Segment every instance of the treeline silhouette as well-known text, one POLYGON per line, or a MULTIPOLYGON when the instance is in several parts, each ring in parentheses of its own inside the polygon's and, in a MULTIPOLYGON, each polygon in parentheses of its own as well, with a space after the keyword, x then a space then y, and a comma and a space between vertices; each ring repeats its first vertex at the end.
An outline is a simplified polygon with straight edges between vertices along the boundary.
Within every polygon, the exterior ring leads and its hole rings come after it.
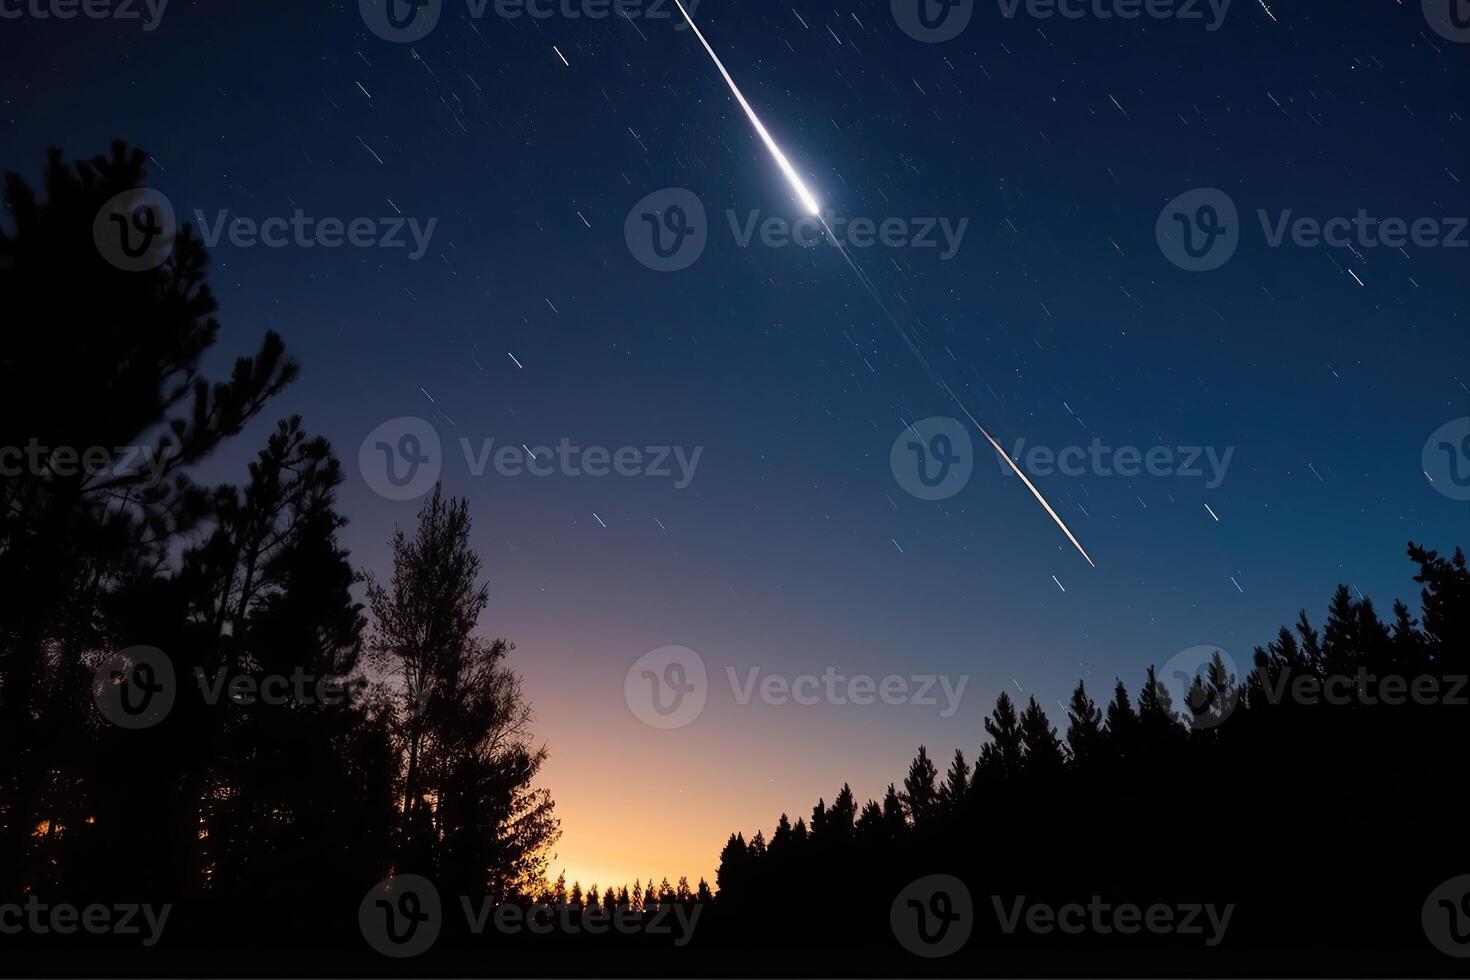
POLYGON ((186 224, 165 263, 151 271, 124 271, 105 260, 93 236, 94 219, 115 195, 144 185, 146 154, 117 142, 108 154, 70 167, 52 150, 42 198, 18 174, 5 175, 10 227, 0 233, 0 287, 9 313, 0 363, 0 447, 40 447, 25 457, 7 456, 0 503, 0 902, 23 894, 81 903, 295 896, 302 913, 273 924, 274 931, 309 930, 314 906, 328 895, 349 914, 365 890, 391 872, 426 874, 447 888, 501 897, 540 883, 559 828, 548 792, 532 785, 547 754, 530 742, 530 709, 506 660, 511 644, 474 635, 487 601, 465 503, 433 491, 412 533, 395 532, 391 582, 366 581, 367 609, 353 595, 362 578, 338 543, 341 466, 328 442, 307 432, 298 416, 279 421, 250 463, 244 485, 206 486, 192 478, 199 465, 259 417, 300 372, 273 332, 221 382, 203 378, 198 365, 220 333, 203 244, 186 224), (177 697, 153 727, 125 731, 98 715, 98 671, 119 651, 140 646, 162 650, 176 678, 177 697), (306 678, 307 686, 284 701, 200 697, 197 683, 238 676, 306 678), (351 678, 350 697, 323 698, 315 681, 351 678), (94 448, 99 455, 83 468, 76 459, 94 448))
POLYGON ((524 902, 576 909, 599 908, 609 912, 621 908, 637 911, 648 911, 665 904, 707 903, 715 899, 706 880, 702 877, 696 886, 691 887, 687 876, 681 876, 675 885, 665 876, 657 886, 651 877, 642 885, 635 879, 630 890, 628 886, 601 888, 595 881, 584 891, 580 881, 574 881, 569 887, 563 872, 555 881, 545 882, 541 888, 528 890, 518 898, 524 902))
MULTIPOLYGON (((1035 972, 1036 960, 1011 955, 1048 947, 1065 958, 1048 961, 1052 970, 1109 971, 1106 962, 1066 959, 1067 942, 1053 935, 1002 934, 995 899, 1086 903, 1092 895, 1134 903, 1213 902, 1238 906, 1219 958, 1123 959, 1134 972, 1161 970, 1340 973, 1454 970, 1454 961, 1430 949, 1419 914, 1427 895, 1444 880, 1470 870, 1466 752, 1470 730, 1470 573, 1461 550, 1448 559, 1412 543, 1407 549, 1422 587, 1420 617, 1396 601, 1391 622, 1381 621, 1371 601, 1339 586, 1320 631, 1302 613, 1236 677, 1217 650, 1174 686, 1149 667, 1135 702, 1120 679, 1102 704, 1078 681, 1061 735, 1034 697, 1021 710, 1004 691, 983 726, 988 736, 972 767, 957 749, 943 774, 922 745, 902 781, 860 807, 849 785, 793 822, 782 813, 772 833, 733 834, 722 851, 717 880, 720 925, 727 931, 759 927, 774 944, 805 945, 813 935, 860 944, 889 934, 889 904, 906 884, 930 872, 957 875, 974 895, 977 936, 950 966, 958 970, 1035 972), (805 896, 795 917, 770 915, 770 903, 794 894, 805 896), (1243 950, 1269 953, 1266 962, 1230 953, 1243 950)), ((1112 935, 1070 943, 1077 950, 1190 949, 1184 937, 1112 935)), ((1470 937, 1470 907, 1458 928, 1470 937)))

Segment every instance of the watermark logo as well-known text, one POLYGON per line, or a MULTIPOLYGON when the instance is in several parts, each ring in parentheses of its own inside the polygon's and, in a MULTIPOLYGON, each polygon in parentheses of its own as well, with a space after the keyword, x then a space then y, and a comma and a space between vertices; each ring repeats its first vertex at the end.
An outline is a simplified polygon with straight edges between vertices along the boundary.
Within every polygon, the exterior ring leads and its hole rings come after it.
POLYGON ((969 432, 962 423, 951 417, 933 416, 906 426, 895 439, 890 450, 890 467, 896 481, 909 494, 921 500, 932 501, 947 499, 959 493, 968 483, 973 472, 974 460, 973 446, 969 432))
POLYGON ((81 15, 91 20, 143 21, 142 29, 146 33, 156 30, 170 0, 145 0, 140 4, 135 4, 134 0, 86 0, 80 4, 75 0, 6 0, 0 3, 0 19, 19 19, 27 16, 36 20, 69 20, 81 15), (144 12, 138 6, 146 8, 147 19, 143 20, 144 12))
MULTIPOLYGON (((805 673, 792 676, 753 666, 742 670, 727 664, 724 669, 735 703, 745 707, 755 700, 774 707, 828 705, 836 706, 905 705, 939 708, 939 718, 952 718, 959 709, 970 676, 922 673, 876 677, 867 673, 846 674, 835 666, 827 666, 821 674, 805 673)), ((667 730, 693 723, 705 706, 710 688, 708 670, 701 656, 683 646, 667 646, 640 657, 625 675, 625 699, 636 717, 653 727, 667 730)))
MULTIPOLYGON (((464 14, 474 20, 482 20, 490 13, 504 20, 532 19, 603 20, 615 16, 623 19, 674 20, 674 31, 688 31, 688 26, 672 0, 466 0, 464 14)), ((412 43, 422 39, 435 29, 441 17, 443 0, 359 0, 359 10, 366 25, 373 33, 384 40, 397 43, 412 43)), ((683 5, 692 17, 698 8, 700 0, 689 0, 683 5)))
POLYGON ((1156 223, 1156 235, 1161 251, 1173 264, 1187 271, 1198 272, 1216 269, 1225 264, 1234 254, 1240 241, 1240 226, 1238 212, 1232 199, 1224 191, 1214 188, 1198 188, 1184 193, 1170 201, 1161 212, 1156 223))
POLYGON ((140 272, 157 268, 167 260, 173 251, 177 230, 175 212, 167 197, 153 188, 135 188, 116 195, 102 206, 93 221, 93 240, 100 255, 114 267, 129 272, 140 272))
POLYGON ((689 943, 704 908, 704 903, 660 902, 655 911, 635 911, 628 903, 608 907, 590 903, 580 906, 563 901, 555 903, 536 902, 526 907, 511 903, 494 906, 489 898, 480 898, 477 909, 469 896, 461 896, 460 901, 469 931, 480 936, 492 923, 496 932, 508 935, 524 934, 545 935, 555 932, 564 935, 603 935, 612 930, 624 935, 640 934, 657 937, 672 937, 673 947, 684 947, 689 943))
POLYGON ((1057 17, 1070 20, 1095 19, 1105 21, 1116 19, 1134 20, 1144 16, 1155 20, 1204 21, 1206 31, 1212 33, 1220 29, 1231 5, 1231 0, 1173 0, 998 0, 1002 16, 1013 20, 1023 5, 1027 16, 1045 21, 1057 17))
POLYGON ((383 955, 395 958, 410 958, 426 952, 437 940, 443 920, 439 894, 432 882, 420 875, 406 874, 388 878, 371 888, 359 906, 359 924, 364 938, 372 948, 383 955))
MULTIPOLYGON (((503 478, 533 477, 600 478, 610 477, 668 479, 675 490, 684 490, 692 483, 704 451, 704 446, 660 445, 624 446, 581 445, 564 436, 554 444, 527 445, 508 441, 498 444, 495 437, 482 438, 477 443, 467 436, 457 440, 468 475, 479 480, 491 471, 503 478)), ((443 451, 436 428, 420 417, 401 417, 376 428, 364 441, 359 452, 359 467, 369 487, 388 499, 403 500, 421 497, 438 480, 443 468, 443 451)))
MULTIPOLYGON (((1028 440, 1017 438, 1010 458, 1033 477, 1047 477, 1057 474, 1072 478, 1090 475, 1102 477, 1119 476, 1129 478, 1145 475, 1152 477, 1204 478, 1206 489, 1216 489, 1222 484, 1235 451, 1233 446, 1224 447, 1223 452, 1212 446, 1185 445, 1179 446, 1154 446, 1144 449, 1129 445, 1111 447, 1095 437, 1087 447, 1072 445, 1058 450, 1042 445, 1026 446, 1028 440)), ((1004 460, 997 459, 1002 475, 1009 475, 1011 470, 1004 460)))
POLYGON ((759 210, 749 211, 743 220, 734 209, 726 209, 726 218, 736 246, 747 249, 759 234, 760 244, 769 248, 783 248, 793 244, 810 250, 825 240, 839 249, 865 249, 877 244, 887 248, 943 249, 937 255, 940 262, 951 260, 957 255, 970 219, 966 217, 953 222, 950 218, 924 216, 909 218, 890 216, 879 219, 865 216, 847 217, 830 210, 821 215, 806 214, 791 222, 779 215, 763 217, 759 210))
POLYGON ((1421 919, 1427 938, 1441 953, 1458 958, 1470 958, 1470 874, 1453 877, 1431 891, 1422 908, 1421 919))
POLYGON ((891 11, 896 24, 910 37, 923 43, 941 43, 954 39, 966 29, 973 15, 975 0, 891 0, 891 11))
MULTIPOLYGON (((203 667, 195 666, 191 674, 203 703, 214 707, 226 699, 237 706, 302 707, 310 705, 335 706, 361 703, 372 692, 365 676, 308 673, 300 664, 290 673, 251 674, 223 666, 208 674, 203 667)), ((169 657, 155 647, 139 646, 122 651, 98 668, 94 677, 94 696, 100 712, 112 723, 126 729, 141 729, 157 724, 169 714, 180 691, 188 689, 188 685, 176 683, 176 671, 169 657)))
POLYGON ((1290 208, 1273 217, 1263 208, 1256 212, 1268 247, 1279 248, 1288 240, 1298 248, 1315 248, 1324 245, 1331 248, 1364 249, 1383 247, 1402 250, 1407 244, 1419 248, 1470 248, 1470 240, 1465 234, 1470 218, 1460 217, 1422 217, 1410 220, 1398 217, 1376 217, 1361 207, 1353 217, 1337 216, 1322 220, 1307 216, 1294 216, 1290 208))
POLYGON ((1354 674, 1337 673, 1325 674, 1301 673, 1294 676, 1285 669, 1273 678, 1266 670, 1259 668, 1255 671, 1267 703, 1275 705, 1286 699, 1305 705, 1325 704, 1339 707, 1356 704, 1373 707, 1411 704, 1422 707, 1434 706, 1465 707, 1470 701, 1467 692, 1470 675, 1433 675, 1373 674, 1361 665, 1354 674))
MULTIPOLYGON (((1273 214, 1262 208, 1255 211, 1266 246, 1277 250, 1288 244, 1305 249, 1324 247, 1347 250, 1353 254, 1372 248, 1470 248, 1470 218, 1461 216, 1408 218, 1375 215, 1360 207, 1355 214, 1320 218, 1296 214, 1291 208, 1273 214)), ((1175 266, 1193 272, 1216 270, 1232 258, 1244 232, 1234 200, 1216 188, 1203 188, 1183 193, 1163 209, 1156 223, 1156 233, 1161 251, 1175 266)), ((1360 285, 1365 285, 1353 270, 1347 271, 1360 285)))
POLYGON ((894 935, 903 947, 917 956, 935 958, 951 955, 963 947, 970 935, 975 921, 973 901, 966 886, 959 878, 945 874, 934 874, 917 879, 898 893, 890 908, 890 922, 894 935))
MULTIPOLYGON (((756 245, 777 250, 794 246, 809 250, 825 244, 844 253, 879 246, 890 249, 933 249, 940 263, 950 261, 957 255, 971 219, 930 216, 845 216, 832 209, 819 214, 803 214, 793 219, 752 209, 742 214, 731 208, 723 212, 733 244, 742 249, 756 245)), ((706 209, 696 194, 681 188, 670 188, 645 196, 630 212, 625 222, 625 239, 634 258, 647 267, 662 272, 680 271, 696 262, 706 246, 710 232, 706 209)))
POLYGON ((941 705, 936 693, 942 694, 945 700, 938 717, 948 719, 958 711, 970 675, 960 675, 957 679, 947 674, 888 674, 879 679, 864 673, 848 675, 842 673, 834 666, 827 667, 821 675, 808 673, 790 677, 772 672, 762 676, 760 667, 750 667, 742 680, 735 666, 726 666, 725 670, 736 702, 744 707, 758 693, 763 703, 775 706, 790 704, 809 706, 818 704, 867 706, 880 702, 889 706, 908 705, 935 707, 941 705))
POLYGON ((1169 658, 1155 676, 1169 694, 1174 709, 1194 731, 1217 727, 1231 715, 1239 701, 1238 676, 1235 661, 1221 648, 1209 645, 1197 645, 1180 651, 1169 658), (1215 659, 1218 654, 1221 667, 1215 667, 1215 659))
MULTIPOLYGON (((491 929, 502 935, 606 935, 612 930, 620 934, 671 938, 673 947, 685 947, 690 941, 704 907, 701 903, 659 902, 658 907, 636 910, 629 905, 575 904, 567 901, 522 903, 506 902, 498 904, 490 897, 461 894, 456 897, 468 934, 481 936, 491 929)), ((420 875, 406 874, 387 878, 370 890, 359 905, 359 925, 366 942, 379 953, 399 960, 421 955, 435 944, 450 913, 433 883, 420 875)))
POLYGON ((685 188, 671 187, 650 193, 633 206, 625 220, 625 239, 632 255, 647 268, 660 272, 672 272, 687 268, 699 259, 707 245, 709 228, 706 212, 698 196, 685 188))
POLYGON ((413 43, 426 37, 436 26, 442 13, 443 0, 359 0, 359 10, 363 20, 370 31, 385 41, 398 43, 413 43))
POLYGON ((160 649, 141 645, 120 651, 99 667, 94 675, 93 686, 94 699, 99 711, 106 720, 123 729, 136 730, 151 727, 164 719, 171 710, 177 694, 176 678, 171 661, 160 649))
POLYGON ((707 671, 703 659, 693 650, 683 646, 671 645, 653 650, 637 659, 625 674, 624 691, 626 704, 639 720, 656 729, 677 729, 688 725, 698 718, 706 703, 709 691, 707 671))
POLYGON ((374 492, 389 500, 404 501, 423 497, 438 481, 442 468, 442 448, 437 430, 426 420, 420 417, 404 416, 387 421, 370 432, 360 446, 358 458, 359 469, 365 481, 374 492))
POLYGON ((1462 417, 1445 423, 1431 435, 1424 445, 1421 459, 1423 471, 1434 488, 1444 496, 1461 501, 1470 500, 1470 417, 1462 417))
POLYGON ((482 439, 477 450, 469 438, 463 436, 459 441, 470 476, 481 478, 492 464, 497 475, 509 478, 525 474, 535 477, 561 476, 575 478, 584 476, 598 478, 609 476, 662 478, 671 479, 674 489, 681 490, 690 486, 704 450, 703 446, 622 446, 615 449, 597 445, 581 446, 563 436, 554 447, 548 445, 528 446, 506 443, 496 447, 494 438, 482 439))
POLYGON ((241 215, 232 216, 227 209, 216 211, 212 225, 209 216, 200 208, 193 212, 205 244, 213 250, 223 237, 235 248, 251 248, 259 245, 273 249, 289 247, 334 249, 340 247, 398 249, 410 247, 404 232, 406 227, 414 249, 407 254, 408 261, 418 261, 426 252, 439 218, 430 218, 423 222, 411 216, 356 217, 346 220, 336 217, 314 218, 298 207, 289 217, 278 215, 259 220, 241 215))
POLYGON ((175 458, 173 446, 165 445, 159 447, 138 445, 109 447, 97 445, 83 448, 74 446, 47 446, 32 436, 25 446, 0 446, 0 476, 11 478, 26 475, 42 478, 103 478, 120 480, 143 486, 157 486, 162 482, 171 462, 175 458))
POLYGON ((80 906, 69 903, 46 903, 33 893, 27 896, 24 904, 14 903, 0 904, 0 935, 18 935, 24 933, 35 935, 74 935, 79 931, 93 935, 140 936, 142 946, 151 948, 160 941, 173 905, 165 903, 156 907, 150 904, 124 903, 109 905, 98 903, 80 906))
POLYGON ((1470 43, 1470 0, 1422 0, 1422 8, 1426 19, 1433 30, 1448 40, 1458 43, 1470 43))
POLYGON ((1221 906, 1205 903, 1156 903, 1144 906, 1132 903, 1113 904, 1094 894, 1088 903, 1072 902, 1059 905, 1030 901, 1023 894, 1008 902, 1000 895, 992 895, 991 900, 1002 932, 1010 936, 1022 930, 1039 935, 1058 933, 1065 935, 1129 935, 1144 932, 1154 935, 1170 935, 1202 938, 1206 947, 1215 947, 1222 942, 1235 909, 1234 902, 1221 906))

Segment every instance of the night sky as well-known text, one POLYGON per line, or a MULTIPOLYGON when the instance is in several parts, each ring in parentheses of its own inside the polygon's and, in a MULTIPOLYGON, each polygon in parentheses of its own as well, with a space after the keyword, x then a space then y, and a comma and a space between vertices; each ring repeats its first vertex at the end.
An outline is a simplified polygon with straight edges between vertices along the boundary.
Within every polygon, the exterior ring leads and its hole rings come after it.
POLYGON ((294 412, 335 445, 346 467, 344 540, 359 566, 384 578, 392 527, 411 524, 421 502, 378 495, 357 461, 364 439, 386 421, 410 415, 434 426, 446 491, 469 498, 493 596, 483 630, 510 639, 551 758, 542 776, 564 820, 556 870, 589 884, 712 874, 724 837, 801 814, 849 780, 861 803, 900 777, 920 741, 944 761, 956 746, 973 756, 998 691, 1037 698, 1064 728, 1061 707, 1079 676, 1100 702, 1120 675, 1135 695, 1145 667, 1196 645, 1218 646, 1242 664, 1304 605, 1316 619, 1340 581, 1387 606, 1418 595, 1402 550, 1410 538, 1443 551, 1470 542, 1469 457, 1438 453, 1436 429, 1470 414, 1469 230, 1449 245, 1271 246, 1259 217, 1432 219, 1447 238, 1470 210, 1470 45, 1432 29, 1418 0, 1283 3, 1235 0, 1216 29, 1203 1, 1198 20, 1036 17, 981 0, 958 38, 927 44, 902 31, 887 0, 821 5, 703 0, 694 17, 821 207, 846 218, 967 221, 958 249, 884 246, 837 248, 739 244, 730 220, 800 217, 797 198, 671 0, 651 16, 507 18, 448 0, 427 37, 399 44, 372 32, 357 4, 169 3, 159 21, 44 17, 11 0, 0 23, 3 166, 37 180, 46 146, 89 158, 120 137, 152 154, 151 180, 185 221, 292 216, 436 219, 426 249, 362 247, 239 246, 224 236, 210 252, 224 331, 207 364, 215 376, 274 328, 303 365, 303 378, 200 476, 236 481, 275 418, 294 412), (890 468, 890 450, 911 422, 960 413, 946 385, 1004 446, 1233 447, 1223 479, 1178 475, 1032 476, 1097 565, 1093 568, 975 430, 969 483, 944 501, 914 497, 890 468), (959 711, 946 719, 934 705, 738 704, 725 670, 820 674, 969 675, 959 711), (458 440, 496 446, 703 447, 693 478, 473 475, 458 440), (709 669, 708 705, 694 722, 671 732, 644 725, 624 701, 624 676, 638 656, 673 643, 697 651, 709 669), (631 208, 666 187, 690 190, 707 211, 707 247, 687 269, 660 273, 638 262, 624 235, 631 208), (1171 262, 1155 231, 1167 203, 1196 188, 1219 188, 1239 210, 1237 251, 1218 269, 1188 272, 1171 262))

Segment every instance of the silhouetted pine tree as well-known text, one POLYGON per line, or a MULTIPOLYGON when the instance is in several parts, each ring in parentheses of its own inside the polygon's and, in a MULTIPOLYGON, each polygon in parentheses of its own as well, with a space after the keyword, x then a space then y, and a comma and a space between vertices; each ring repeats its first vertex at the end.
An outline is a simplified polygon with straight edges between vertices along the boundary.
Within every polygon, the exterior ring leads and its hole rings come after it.
POLYGON ((928 755, 926 746, 921 745, 904 779, 903 804, 914 826, 924 825, 936 816, 938 800, 937 780, 938 772, 928 755))
POLYGON ((856 805, 854 795, 849 785, 844 784, 836 797, 832 806, 827 815, 827 827, 829 838, 834 845, 840 847, 850 843, 853 838, 854 823, 856 818, 856 805))
POLYGON ((32 847, 92 849, 123 835, 122 824, 102 825, 147 799, 160 808, 151 831, 163 837, 146 867, 116 868, 117 879, 176 892, 201 885, 186 813, 197 805, 177 790, 179 780, 198 786, 206 761, 181 724, 134 741, 154 770, 133 789, 99 770, 90 685, 93 668, 122 646, 168 644, 165 654, 179 657, 189 625, 177 620, 188 602, 173 565, 181 539, 211 518, 211 495, 187 478, 190 471, 258 414, 298 374, 279 337, 268 332, 255 356, 236 360, 228 381, 212 384, 199 374, 199 363, 218 337, 217 304, 204 280, 208 256, 190 225, 181 228, 164 263, 151 271, 125 271, 104 261, 92 233, 101 208, 116 195, 145 185, 147 155, 118 141, 107 155, 68 167, 57 149, 47 155, 43 199, 17 174, 6 173, 4 197, 11 228, 0 230, 0 290, 13 316, 0 349, 0 446, 45 448, 46 458, 0 481, 0 743, 0 892, 14 895, 64 871, 53 855, 38 859, 32 847), (143 619, 113 601, 126 588, 156 616, 143 619), (105 447, 106 462, 88 471, 77 457, 92 447, 105 447), (49 819, 72 805, 91 812, 63 825, 49 819), (142 466, 126 447, 149 446, 150 456, 142 466), (44 820, 51 830, 33 841, 33 831, 44 820))
POLYGON ((998 695, 995 710, 982 723, 991 740, 982 747, 975 769, 974 780, 978 788, 999 787, 1019 777, 1023 767, 1024 755, 1019 724, 1014 705, 1007 692, 1003 691, 998 695))
POLYGON ((860 843, 869 846, 882 844, 886 838, 886 828, 884 827, 882 810, 877 801, 870 799, 863 807, 856 822, 854 831, 855 837, 860 843))
POLYGON ((903 839, 909 829, 902 800, 892 782, 887 787, 882 805, 885 836, 889 841, 897 842, 903 839))
POLYGON ((1065 766, 1065 755, 1056 730, 1035 698, 1031 696, 1019 722, 1019 738, 1025 757, 1025 769, 1031 786, 1049 789, 1056 785, 1065 766))
POLYGON ((1087 694, 1083 681, 1079 681, 1072 694, 1068 709, 1068 727, 1066 737, 1067 746, 1071 761, 1078 770, 1089 771, 1095 766, 1103 749, 1105 735, 1102 725, 1103 713, 1087 694))
POLYGON ((1119 678, 1115 683, 1113 697, 1105 711, 1106 737, 1106 750, 1111 761, 1118 765, 1123 765, 1136 757, 1139 734, 1137 717, 1127 690, 1119 678))
MULTIPOLYGON (((742 834, 737 832, 731 836, 721 853, 716 876, 716 884, 723 901, 743 899, 746 871, 750 867, 749 850, 742 834)), ((634 889, 634 898, 637 903, 640 894, 639 887, 635 880, 634 889)))
POLYGON ((348 683, 361 690, 363 616, 350 591, 357 578, 334 535, 346 521, 332 510, 342 471, 324 440, 308 438, 296 418, 280 424, 250 469, 251 481, 242 494, 224 490, 218 495, 216 528, 204 544, 184 555, 185 577, 202 583, 229 583, 223 590, 203 590, 201 606, 226 633, 215 633, 206 666, 229 673, 303 678, 301 691, 291 690, 283 704, 256 698, 250 704, 224 704, 207 740, 215 761, 198 793, 208 804, 190 819, 203 826, 200 860, 210 868, 209 883, 216 890, 303 888, 323 876, 366 884, 379 878, 388 866, 391 805, 381 717, 372 717, 365 702, 348 698, 348 683))
POLYGON ((947 771, 944 783, 940 787, 936 804, 940 812, 951 817, 957 817, 969 796, 970 778, 970 768, 966 762, 962 751, 957 748, 950 766, 947 771))
POLYGON ((1157 678, 1156 668, 1150 665, 1146 670, 1146 679, 1140 691, 1138 706, 1138 720, 1140 735, 1144 743, 1155 751, 1160 750, 1177 742, 1181 734, 1180 729, 1182 718, 1176 710, 1167 687, 1157 678))
POLYGON ((369 580, 368 594, 374 620, 374 654, 398 682, 397 732, 403 759, 403 813, 398 845, 399 868, 434 874, 441 887, 467 894, 507 896, 544 875, 549 850, 561 832, 548 794, 531 786, 547 754, 529 743, 530 707, 521 693, 519 677, 503 663, 512 646, 502 639, 484 641, 475 635, 478 619, 488 603, 488 586, 478 581, 481 560, 469 545, 470 523, 466 501, 444 498, 437 484, 421 512, 412 540, 399 528, 392 539, 394 573, 388 588, 369 580))

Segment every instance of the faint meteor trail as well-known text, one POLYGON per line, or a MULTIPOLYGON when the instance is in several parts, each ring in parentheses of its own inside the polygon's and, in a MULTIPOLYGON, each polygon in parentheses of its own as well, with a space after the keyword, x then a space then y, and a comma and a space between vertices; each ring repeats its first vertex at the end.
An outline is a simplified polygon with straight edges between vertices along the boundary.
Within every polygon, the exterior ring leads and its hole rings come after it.
POLYGON ((945 390, 1011 469, 1025 484, 1033 495, 1090 565, 1095 568, 1095 564, 1078 540, 1032 482, 977 419, 965 406, 948 386, 944 383, 945 390))
POLYGON ((933 382, 948 395, 1025 485, 1090 566, 1097 567, 1084 548, 1037 488, 932 366, 927 358, 905 328, 888 308, 872 280, 854 261, 820 213, 820 205, 803 183, 784 154, 743 95, 732 77, 680 0, 674 0, 686 22, 708 54, 777 164, 790 183, 803 208, 820 222, 831 241, 878 306, 893 325, 933 382))

